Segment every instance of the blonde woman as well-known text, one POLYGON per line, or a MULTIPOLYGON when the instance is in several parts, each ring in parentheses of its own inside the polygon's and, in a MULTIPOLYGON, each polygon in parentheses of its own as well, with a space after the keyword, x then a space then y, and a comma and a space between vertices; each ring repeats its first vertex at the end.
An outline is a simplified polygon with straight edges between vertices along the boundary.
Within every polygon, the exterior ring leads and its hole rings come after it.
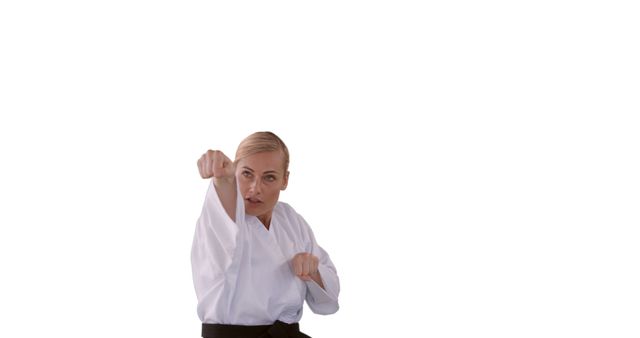
POLYGON ((299 331, 298 322, 301 318, 304 299, 313 312, 319 314, 334 314, 338 309, 339 280, 334 266, 328 255, 318 244, 311 229, 304 219, 288 204, 278 201, 280 192, 286 189, 289 176, 289 152, 283 141, 272 132, 258 132, 247 137, 240 143, 233 162, 220 151, 207 151, 198 161, 198 168, 202 179, 211 179, 201 215, 197 221, 191 256, 193 279, 198 302, 197 312, 202 324, 202 337, 209 338, 261 337, 282 338, 287 337, 298 338, 309 337, 299 331))

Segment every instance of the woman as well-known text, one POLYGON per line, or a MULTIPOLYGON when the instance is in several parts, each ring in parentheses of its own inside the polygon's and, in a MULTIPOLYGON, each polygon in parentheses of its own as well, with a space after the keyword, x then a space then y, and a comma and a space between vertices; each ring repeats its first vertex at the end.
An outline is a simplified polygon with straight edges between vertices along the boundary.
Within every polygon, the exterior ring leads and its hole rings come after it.
POLYGON ((309 337, 299 331, 297 322, 301 319, 304 299, 313 312, 319 314, 332 314, 338 310, 339 280, 334 266, 327 253, 318 245, 308 224, 290 205, 278 201, 280 191, 287 189, 289 157, 288 148, 279 137, 270 132, 258 132, 249 136, 240 143, 233 162, 220 151, 207 151, 198 161, 198 168, 202 178, 211 180, 201 215, 197 222, 191 256, 193 277, 198 303, 197 313, 203 323, 202 336, 206 338, 259 337, 309 337))

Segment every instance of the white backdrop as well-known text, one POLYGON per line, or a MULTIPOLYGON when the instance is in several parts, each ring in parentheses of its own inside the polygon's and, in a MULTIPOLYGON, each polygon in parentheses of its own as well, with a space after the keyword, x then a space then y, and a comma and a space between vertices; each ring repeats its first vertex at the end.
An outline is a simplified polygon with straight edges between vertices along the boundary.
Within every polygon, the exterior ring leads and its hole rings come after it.
POLYGON ((199 337, 200 329, 190 271, 190 243, 208 183, 197 175, 196 160, 207 148, 233 153, 240 140, 253 131, 270 130, 282 136, 292 152, 290 188, 280 196, 303 214, 336 264, 342 282, 341 309, 335 316, 318 316, 305 309, 302 330, 316 337, 634 337, 640 336, 639 133, 639 12, 632 1, 444 2, 408 1, 237 2, 128 0, 124 1, 2 1, 0 8, 0 337, 199 337))

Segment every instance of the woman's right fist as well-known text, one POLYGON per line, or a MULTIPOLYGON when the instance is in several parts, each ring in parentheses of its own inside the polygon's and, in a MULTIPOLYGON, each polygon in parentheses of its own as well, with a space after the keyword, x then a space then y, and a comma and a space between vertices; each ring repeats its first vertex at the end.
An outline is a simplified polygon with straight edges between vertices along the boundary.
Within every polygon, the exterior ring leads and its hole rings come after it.
POLYGON ((219 178, 224 178, 228 179, 233 177, 235 173, 235 165, 222 151, 216 150, 209 150, 201 156, 197 163, 200 174, 202 178, 207 179, 212 177, 219 178))

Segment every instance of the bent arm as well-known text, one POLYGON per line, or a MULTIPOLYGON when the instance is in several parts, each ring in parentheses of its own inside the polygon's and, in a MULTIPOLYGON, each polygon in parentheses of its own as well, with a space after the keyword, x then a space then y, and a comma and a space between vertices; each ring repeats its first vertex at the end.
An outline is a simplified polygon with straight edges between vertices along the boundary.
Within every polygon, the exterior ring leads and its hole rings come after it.
POLYGON ((307 289, 306 300, 309 307, 314 313, 323 315, 332 314, 338 311, 339 307, 338 298, 340 290, 340 284, 336 269, 328 254, 323 248, 319 246, 311 229, 304 219, 300 216, 301 223, 308 233, 308 239, 311 244, 311 253, 318 258, 318 273, 312 276, 312 280, 306 281, 307 289))
POLYGON ((317 314, 332 314, 338 311, 339 307, 338 299, 340 288, 339 280, 336 269, 328 255, 321 247, 317 246, 314 250, 314 254, 318 256, 320 261, 318 266, 319 284, 316 279, 306 282, 307 286, 307 293, 306 300, 311 310, 317 314))

